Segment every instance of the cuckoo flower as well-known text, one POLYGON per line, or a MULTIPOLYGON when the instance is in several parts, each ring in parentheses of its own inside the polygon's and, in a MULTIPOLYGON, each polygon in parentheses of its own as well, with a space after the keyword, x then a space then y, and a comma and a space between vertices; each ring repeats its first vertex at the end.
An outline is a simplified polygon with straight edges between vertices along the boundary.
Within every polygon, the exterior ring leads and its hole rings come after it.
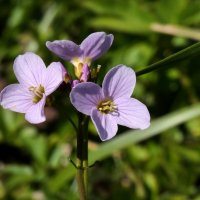
POLYGON ((70 96, 71 101, 74 106, 78 111, 90 116, 96 128, 101 140, 108 140, 115 136, 118 128, 117 124, 136 129, 143 129, 147 128, 150 124, 150 116, 147 108, 144 104, 139 101, 135 99, 130 97, 132 93, 135 86, 136 80, 135 72, 130 68, 123 65, 118 65, 110 70, 106 75, 102 84, 102 88, 98 85, 94 83, 90 82, 82 83, 76 85, 72 90, 70 96))
POLYGON ((63 80, 63 68, 62 64, 58 62, 52 62, 47 69, 45 65, 41 58, 34 53, 28 52, 23 55, 19 55, 15 60, 14 65, 14 72, 19 83, 9 85, 2 90, 0 94, 0 104, 6 109, 21 113, 25 113, 25 119, 31 123, 35 124, 43 122, 46 119, 44 113, 44 106, 46 101, 46 97, 56 90, 63 80))
POLYGON ((90 67, 91 62, 95 60, 101 56, 109 49, 112 44, 113 40, 113 36, 112 34, 106 35, 106 33, 102 32, 96 32, 91 34, 86 38, 84 39, 80 45, 78 45, 71 41, 67 40, 56 40, 52 42, 48 41, 47 41, 46 45, 48 49, 63 59, 71 62, 75 67, 75 73, 78 78, 80 78, 81 74, 84 73, 82 70, 84 64, 86 64, 90 67))

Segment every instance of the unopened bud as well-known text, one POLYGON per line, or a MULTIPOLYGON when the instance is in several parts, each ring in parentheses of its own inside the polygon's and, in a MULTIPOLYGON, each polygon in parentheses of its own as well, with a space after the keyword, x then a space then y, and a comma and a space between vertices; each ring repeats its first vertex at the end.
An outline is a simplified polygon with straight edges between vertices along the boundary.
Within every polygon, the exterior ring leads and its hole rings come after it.
POLYGON ((78 84, 81 82, 78 80, 73 80, 72 83, 71 87, 73 88, 78 84))
POLYGON ((88 65, 89 64, 84 64, 82 69, 82 73, 80 79, 81 82, 87 82, 89 78, 90 74, 90 69, 88 65))
POLYGON ((62 64, 62 68, 63 80, 66 84, 70 81, 72 80, 71 77, 68 72, 62 64))

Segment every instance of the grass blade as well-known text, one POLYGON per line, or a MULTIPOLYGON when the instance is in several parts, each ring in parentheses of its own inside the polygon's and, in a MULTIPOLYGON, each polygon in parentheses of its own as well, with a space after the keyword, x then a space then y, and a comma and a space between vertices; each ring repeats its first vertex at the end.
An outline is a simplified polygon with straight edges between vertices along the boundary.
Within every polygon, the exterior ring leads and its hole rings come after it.
POLYGON ((149 128, 145 130, 137 130, 135 131, 131 130, 126 132, 119 136, 118 136, 111 140, 100 145, 96 150, 91 152, 89 156, 90 160, 90 163, 93 163, 94 161, 103 159, 111 155, 113 152, 118 151, 131 145, 138 142, 145 140, 158 134, 161 133, 166 130, 176 126, 189 120, 195 117, 200 116, 200 104, 196 104, 186 108, 173 112, 157 119, 152 122, 150 128, 149 128))
POLYGON ((200 42, 197 43, 186 48, 180 51, 165 58, 157 62, 152 64, 145 68, 137 72, 136 73, 137 77, 138 76, 149 73, 160 68, 165 67, 170 67, 169 65, 189 58, 196 55, 200 55, 200 42))

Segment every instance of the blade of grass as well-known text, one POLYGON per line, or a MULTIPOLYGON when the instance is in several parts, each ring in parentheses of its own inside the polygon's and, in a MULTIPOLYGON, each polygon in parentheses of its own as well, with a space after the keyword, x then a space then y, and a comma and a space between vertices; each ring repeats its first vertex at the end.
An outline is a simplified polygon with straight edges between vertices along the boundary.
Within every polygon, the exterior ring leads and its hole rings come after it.
POLYGON ((136 73, 137 77, 138 76, 149 73, 160 68, 165 67, 170 67, 169 65, 189 58, 193 56, 200 55, 200 42, 197 43, 186 48, 180 51, 165 58, 157 62, 152 64, 141 70, 137 72, 136 73))
POLYGON ((177 25, 169 24, 152 23, 150 26, 150 29, 155 32, 166 34, 182 37, 191 39, 199 41, 200 39, 200 33, 199 29, 194 29, 187 27, 177 25))
POLYGON ((96 150, 91 152, 89 156, 90 160, 90 163, 92 163, 99 159, 100 160, 105 158, 111 155, 113 152, 118 151, 131 145, 135 143, 140 142, 158 134, 161 133, 166 130, 178 125, 195 117, 200 116, 200 104, 196 104, 188 107, 171 113, 157 119, 152 122, 150 127, 148 129, 144 130, 131 130, 126 132, 119 136, 118 136, 111 140, 100 145, 96 150))

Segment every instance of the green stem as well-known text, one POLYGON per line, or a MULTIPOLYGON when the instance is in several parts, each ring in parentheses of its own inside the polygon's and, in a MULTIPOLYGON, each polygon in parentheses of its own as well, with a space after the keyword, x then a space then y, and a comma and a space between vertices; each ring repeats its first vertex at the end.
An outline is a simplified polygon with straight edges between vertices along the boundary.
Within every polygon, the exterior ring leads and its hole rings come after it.
POLYGON ((197 43, 186 48, 178 52, 163 59, 157 62, 150 65, 144 69, 141 70, 135 73, 137 74, 135 75, 139 76, 150 72, 158 69, 162 67, 166 67, 166 65, 172 64, 178 61, 184 60, 189 58, 190 57, 200 54, 200 42, 197 43))
POLYGON ((87 193, 88 171, 88 126, 89 118, 79 113, 79 129, 77 135, 77 177, 78 187, 80 198, 80 200, 86 200, 88 191, 87 193))

